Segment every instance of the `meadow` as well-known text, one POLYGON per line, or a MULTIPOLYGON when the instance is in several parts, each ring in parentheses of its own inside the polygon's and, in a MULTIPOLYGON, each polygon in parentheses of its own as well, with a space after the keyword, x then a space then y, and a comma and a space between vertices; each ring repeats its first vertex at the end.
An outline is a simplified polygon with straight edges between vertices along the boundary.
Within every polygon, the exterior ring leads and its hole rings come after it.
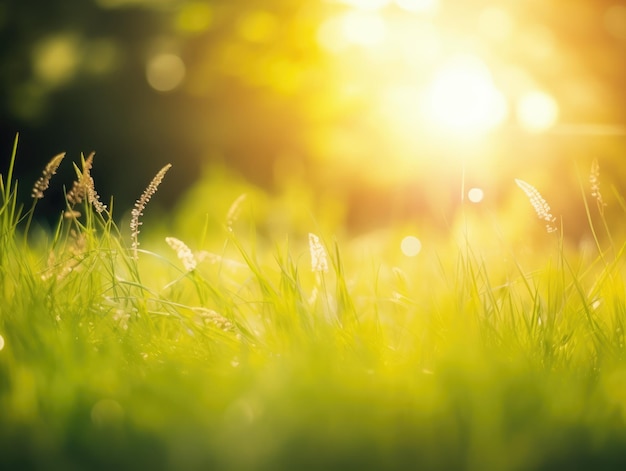
POLYGON ((114 218, 113 201, 102 203, 91 175, 93 155, 76 162, 76 182, 68 188, 56 227, 46 231, 36 224, 37 203, 45 194, 59 165, 70 165, 62 154, 52 159, 32 188, 31 206, 22 206, 18 196, 29 191, 32 185, 19 181, 12 170, 19 153, 16 142, 11 162, 0 180, 0 469, 305 470, 360 469, 491 470, 622 469, 626 466, 626 397, 624 244, 605 216, 599 167, 580 186, 591 244, 584 249, 567 245, 562 226, 532 182, 516 181, 529 224, 543 235, 541 248, 512 246, 504 235, 484 236, 484 222, 469 214, 444 238, 426 235, 419 255, 409 258, 397 249, 407 228, 400 225, 367 237, 348 238, 331 216, 312 214, 305 198, 275 200, 241 183, 215 178, 202 197, 196 188, 174 216, 151 212, 150 204, 171 168, 146 169, 146 187, 128 217, 114 218))

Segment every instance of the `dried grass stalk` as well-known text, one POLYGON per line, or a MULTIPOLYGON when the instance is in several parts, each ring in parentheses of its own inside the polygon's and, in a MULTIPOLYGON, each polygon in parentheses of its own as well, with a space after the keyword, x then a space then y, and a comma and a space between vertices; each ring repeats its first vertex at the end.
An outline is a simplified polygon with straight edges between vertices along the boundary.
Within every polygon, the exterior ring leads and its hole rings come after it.
POLYGON ((64 153, 60 153, 52 158, 48 163, 43 171, 41 176, 36 182, 33 187, 31 194, 32 198, 37 199, 41 199, 44 197, 44 193, 47 189, 49 187, 49 183, 53 175, 55 175, 60 165, 66 154, 64 153))

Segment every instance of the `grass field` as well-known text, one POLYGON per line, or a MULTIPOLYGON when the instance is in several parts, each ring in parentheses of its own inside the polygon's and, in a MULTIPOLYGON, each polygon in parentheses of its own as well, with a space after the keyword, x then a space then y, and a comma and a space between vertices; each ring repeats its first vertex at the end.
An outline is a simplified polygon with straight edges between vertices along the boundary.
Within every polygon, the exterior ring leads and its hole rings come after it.
POLYGON ((540 250, 519 250, 494 236, 486 241, 476 229, 482 223, 468 217, 449 238, 430 238, 417 258, 405 257, 398 249, 404 226, 353 241, 314 216, 308 230, 297 223, 291 232, 282 220, 269 229, 258 222, 290 205, 303 214, 311 210, 296 201, 278 204, 251 191, 242 199, 227 193, 240 190, 227 182, 213 187, 205 221, 181 210, 169 225, 149 216, 150 202, 170 167, 163 167, 138 200, 128 222, 117 222, 95 193, 89 157, 78 164, 77 183, 67 191, 67 206, 54 231, 42 231, 31 221, 62 157, 54 158, 34 187, 32 208, 21 209, 12 164, 0 182, 0 469, 305 470, 383 469, 500 470, 626 469, 626 399, 624 247, 604 216, 599 187, 582 188, 593 246, 586 251, 568 249, 558 222, 535 187, 519 180, 520 196, 537 226, 548 225, 540 250))

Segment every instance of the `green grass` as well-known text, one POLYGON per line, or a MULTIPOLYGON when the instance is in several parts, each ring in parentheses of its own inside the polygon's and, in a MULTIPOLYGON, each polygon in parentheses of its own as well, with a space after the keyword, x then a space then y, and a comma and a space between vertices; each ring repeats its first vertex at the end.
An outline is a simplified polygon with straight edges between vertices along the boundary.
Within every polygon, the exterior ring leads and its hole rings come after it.
MULTIPOLYGON (((624 248, 616 237, 594 256, 568 249, 560 231, 546 235, 543 249, 532 252, 512 246, 493 232, 488 240, 474 232, 482 224, 468 215, 457 238, 433 238, 417 258, 402 257, 396 250, 405 227, 392 228, 367 240, 351 240, 323 228, 322 241, 329 271, 312 271, 306 227, 294 223, 293 231, 284 231, 286 216, 273 226, 259 222, 295 203, 298 214, 310 210, 291 201, 275 202, 249 188, 238 220, 228 206, 245 184, 208 184, 213 200, 201 199, 196 188, 189 200, 210 209, 203 223, 182 205, 177 222, 165 225, 147 217, 136 258, 128 229, 115 223, 109 209, 98 213, 87 201, 73 206, 82 216, 60 219, 55 231, 43 232, 30 223, 38 205, 22 210, 13 173, 16 150, 7 173, 0 181, 0 400, 0 469, 99 469, 223 469, 234 470, 393 469, 492 470, 621 469, 626 465, 626 398, 624 248), (169 248, 164 237, 180 237, 195 249, 196 269, 188 270, 189 255, 169 248)), ((611 227, 601 214, 597 233, 591 200, 585 199, 590 229, 599 250, 605 227, 611 227)), ((317 234, 327 223, 319 219, 310 229, 317 234)))

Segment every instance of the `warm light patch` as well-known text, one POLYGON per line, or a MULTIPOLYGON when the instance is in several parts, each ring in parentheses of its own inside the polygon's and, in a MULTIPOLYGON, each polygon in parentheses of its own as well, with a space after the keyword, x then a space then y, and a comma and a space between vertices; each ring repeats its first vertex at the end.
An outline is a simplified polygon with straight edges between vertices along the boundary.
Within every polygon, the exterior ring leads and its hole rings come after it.
POLYGON ((491 130, 503 121, 507 113, 506 102, 502 94, 495 86, 488 68, 481 60, 474 56, 464 55, 452 59, 441 67, 427 91, 426 100, 426 110, 427 118, 443 130, 471 136, 491 130))
POLYGON ((422 248, 421 241, 417 237, 413 236, 407 236, 402 239, 401 244, 401 250, 404 255, 408 257, 413 257, 419 254, 422 248))
POLYGON ((517 104, 517 118, 520 125, 526 130, 530 132, 541 132, 546 130, 553 126, 558 120, 559 110, 558 104, 554 98, 549 94, 538 90, 533 90, 522 95, 517 104))
POLYGON ((604 17, 604 25, 608 32, 614 37, 619 40, 626 41, 626 5, 614 5, 606 10, 604 17))
POLYGON ((0 351, 3 350, 5 343, 4 339, 0 334, 0 351))
POLYGON ((473 203, 476 204, 481 202, 484 198, 484 191, 480 188, 471 188, 468 192, 468 200, 473 203))
POLYGON ((274 36, 278 27, 278 22, 275 16, 265 11, 255 11, 244 14, 240 17, 237 24, 237 29, 240 36, 245 39, 251 42, 262 43, 271 40, 274 36))
POLYGON ((380 100, 380 109, 383 119, 391 133, 395 136, 409 137, 416 135, 416 130, 419 126, 418 122, 421 102, 420 90, 414 87, 396 85, 389 87, 381 93, 380 100))
POLYGON ((185 77, 186 71, 184 63, 178 55, 167 53, 163 53, 152 57, 148 62, 146 68, 146 77, 150 86, 156 90, 162 92, 172 91, 180 85, 185 77))
POLYGON ((353 44, 363 46, 373 46, 381 43, 385 38, 387 32, 386 25, 382 17, 374 13, 358 12, 345 14, 342 21, 342 30, 343 34, 348 41, 353 44))
POLYGON ((438 0, 396 0, 396 4, 401 8, 407 11, 412 12, 424 12, 431 11, 436 9, 438 5, 438 0))
POLYGON ((334 53, 339 53, 349 45, 342 31, 342 26, 341 17, 334 16, 325 20, 317 29, 316 36, 317 41, 320 46, 327 51, 334 53))
POLYGON ((507 40, 512 34, 514 25, 512 16, 504 9, 496 7, 489 7, 482 11, 479 17, 479 21, 480 31, 489 37, 495 40, 507 40))

